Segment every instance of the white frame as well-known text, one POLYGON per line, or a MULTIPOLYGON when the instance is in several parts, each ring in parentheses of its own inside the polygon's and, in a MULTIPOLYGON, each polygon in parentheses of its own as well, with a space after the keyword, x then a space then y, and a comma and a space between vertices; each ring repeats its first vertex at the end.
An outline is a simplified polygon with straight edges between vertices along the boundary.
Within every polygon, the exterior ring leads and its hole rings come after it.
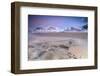
POLYGON ((20 68, 21 70, 30 69, 36 69, 51 68, 69 67, 82 66, 91 66, 89 65, 93 66, 94 64, 94 25, 95 27, 94 22, 94 13, 95 13, 92 9, 91 11, 89 10, 68 9, 58 9, 60 10, 53 8, 49 8, 33 7, 21 7, 20 10, 20 18, 21 16, 20 21, 20 41, 21 39, 20 44, 21 44, 20 47, 21 47, 20 50, 20 68), (39 15, 49 15, 64 16, 75 16, 88 17, 88 44, 89 42, 88 47, 88 57, 87 59, 83 59, 71 60, 72 59, 68 60, 52 60, 44 61, 46 60, 40 61, 28 61, 28 56, 27 52, 28 48, 28 40, 27 42, 28 38, 28 14, 39 15))

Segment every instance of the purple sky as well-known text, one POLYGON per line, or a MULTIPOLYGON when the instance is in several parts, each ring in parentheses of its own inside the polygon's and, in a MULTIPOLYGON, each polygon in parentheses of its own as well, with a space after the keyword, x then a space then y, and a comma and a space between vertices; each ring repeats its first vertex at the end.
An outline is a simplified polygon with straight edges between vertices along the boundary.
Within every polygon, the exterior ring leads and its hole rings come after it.
POLYGON ((63 30, 67 27, 81 27, 86 24, 88 24, 88 18, 87 17, 83 17, 69 16, 57 16, 43 15, 28 15, 28 29, 30 33, 31 31, 32 30, 39 26, 44 27, 50 27, 51 26, 59 28, 59 30, 63 30))

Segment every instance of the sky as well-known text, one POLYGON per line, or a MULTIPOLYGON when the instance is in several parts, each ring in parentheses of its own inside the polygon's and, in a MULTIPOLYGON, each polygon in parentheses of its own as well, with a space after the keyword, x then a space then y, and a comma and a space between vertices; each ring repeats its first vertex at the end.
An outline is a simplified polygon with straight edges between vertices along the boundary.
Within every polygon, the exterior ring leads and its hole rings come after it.
POLYGON ((28 15, 28 28, 29 32, 30 32, 37 27, 41 26, 42 27, 44 28, 45 26, 45 28, 53 26, 54 27, 56 27, 60 29, 58 30, 63 30, 67 27, 81 27, 86 24, 88 24, 88 18, 87 17, 83 17, 69 16, 59 16, 45 15, 28 15))

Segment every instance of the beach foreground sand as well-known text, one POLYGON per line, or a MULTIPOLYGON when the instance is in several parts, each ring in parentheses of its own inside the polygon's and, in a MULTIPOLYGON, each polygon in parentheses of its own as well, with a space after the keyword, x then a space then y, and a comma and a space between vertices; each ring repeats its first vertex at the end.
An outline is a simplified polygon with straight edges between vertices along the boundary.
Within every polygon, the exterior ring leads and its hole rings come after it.
POLYGON ((88 56, 88 44, 87 37, 87 33, 73 33, 69 32, 71 33, 35 33, 30 36, 29 35, 28 46, 28 60, 47 60, 62 59, 78 59, 87 58, 88 56))

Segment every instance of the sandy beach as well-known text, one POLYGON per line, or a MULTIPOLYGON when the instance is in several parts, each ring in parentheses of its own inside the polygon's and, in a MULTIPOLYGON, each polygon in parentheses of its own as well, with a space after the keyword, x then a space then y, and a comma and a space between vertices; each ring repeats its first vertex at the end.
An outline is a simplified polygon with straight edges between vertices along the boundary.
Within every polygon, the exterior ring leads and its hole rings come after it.
POLYGON ((78 59, 87 58, 88 56, 87 57, 88 53, 88 42, 87 38, 88 40, 87 36, 88 36, 86 32, 62 32, 58 33, 56 32, 54 33, 33 33, 33 34, 29 36, 28 41, 28 60, 47 60, 62 59, 78 59))

